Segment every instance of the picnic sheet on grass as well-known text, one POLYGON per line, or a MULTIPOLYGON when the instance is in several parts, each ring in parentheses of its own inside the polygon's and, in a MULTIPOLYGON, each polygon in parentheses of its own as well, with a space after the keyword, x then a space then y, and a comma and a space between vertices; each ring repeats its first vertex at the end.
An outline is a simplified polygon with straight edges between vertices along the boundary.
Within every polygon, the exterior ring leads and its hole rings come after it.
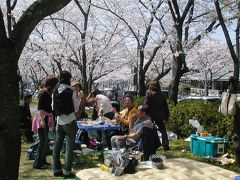
POLYGON ((107 179, 116 180, 134 180, 138 179, 145 180, 162 180, 160 179, 173 180, 179 179, 188 180, 205 180, 209 179, 216 180, 216 179, 221 180, 225 180, 234 179, 235 176, 238 175, 237 173, 218 167, 204 163, 192 160, 181 158, 175 158, 173 159, 167 159, 164 163, 164 169, 140 169, 134 174, 125 174, 121 176, 115 176, 111 175, 108 171, 103 171, 99 168, 93 168, 81 170, 76 174, 76 179, 85 180, 109 180, 107 179))

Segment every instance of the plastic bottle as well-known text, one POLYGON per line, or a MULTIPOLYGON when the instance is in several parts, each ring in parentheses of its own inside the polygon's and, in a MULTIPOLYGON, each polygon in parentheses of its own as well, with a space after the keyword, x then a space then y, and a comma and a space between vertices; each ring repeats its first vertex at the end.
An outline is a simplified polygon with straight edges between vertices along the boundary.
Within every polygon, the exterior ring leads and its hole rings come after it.
POLYGON ((102 113, 103 109, 103 105, 101 103, 100 105, 100 114, 99 119, 101 124, 105 123, 104 122, 103 115, 103 111, 102 113))
POLYGON ((97 166, 99 166, 101 170, 106 171, 110 170, 108 169, 110 168, 106 165, 104 164, 100 164, 97 166))

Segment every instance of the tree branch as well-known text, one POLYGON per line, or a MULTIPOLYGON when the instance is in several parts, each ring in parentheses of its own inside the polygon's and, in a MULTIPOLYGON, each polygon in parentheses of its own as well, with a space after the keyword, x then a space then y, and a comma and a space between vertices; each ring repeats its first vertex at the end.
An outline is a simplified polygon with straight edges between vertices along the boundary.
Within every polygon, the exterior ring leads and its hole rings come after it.
POLYGON ((13 10, 14 9, 16 5, 18 0, 14 0, 13 4, 11 6, 11 10, 13 10))
POLYGON ((184 19, 185 19, 188 12, 190 8, 194 3, 194 0, 189 0, 185 8, 181 17, 181 21, 183 24, 184 19))
POLYGON ((236 61, 238 60, 238 59, 234 50, 234 48, 232 44, 231 37, 230 39, 229 33, 225 24, 221 11, 219 3, 219 1, 217 0, 214 1, 219 21, 221 26, 223 30, 223 32, 225 36, 226 40, 231 56, 234 63, 234 64, 236 63, 240 63, 236 61))
POLYGON ((66 6, 71 0, 38 0, 33 3, 23 14, 20 18, 19 20, 14 27, 12 31, 11 37, 10 37, 15 44, 16 42, 16 53, 17 57, 19 57, 29 36, 38 23, 44 18, 49 15, 50 15, 66 6))
POLYGON ((139 39, 137 35, 127 21, 122 17, 116 13, 111 10, 108 6, 104 0, 104 4, 105 4, 107 8, 101 7, 94 4, 91 4, 95 7, 106 11, 108 11, 117 17, 124 22, 132 33, 137 42, 137 43, 139 47, 140 43, 139 39))
POLYGON ((7 39, 6 31, 4 22, 2 10, 0 5, 0 47, 1 45, 6 43, 7 39))
POLYGON ((77 31, 81 34, 82 34, 81 30, 77 27, 79 26, 77 26, 73 23, 72 22, 62 18, 58 18, 52 17, 50 18, 46 18, 43 20, 57 20, 66 22, 70 24, 74 27, 75 27, 77 31))

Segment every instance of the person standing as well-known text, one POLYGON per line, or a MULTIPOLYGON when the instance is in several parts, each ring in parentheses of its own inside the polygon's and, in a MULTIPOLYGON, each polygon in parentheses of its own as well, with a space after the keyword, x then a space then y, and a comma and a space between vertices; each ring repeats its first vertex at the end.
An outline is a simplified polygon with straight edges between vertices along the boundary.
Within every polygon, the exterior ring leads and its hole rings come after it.
POLYGON ((163 149, 165 150, 169 150, 169 142, 165 125, 169 118, 170 114, 168 106, 165 95, 161 92, 161 88, 159 82, 157 81, 150 81, 149 83, 149 87, 146 93, 144 104, 148 105, 149 109, 149 116, 150 116, 152 121, 155 122, 159 129, 162 135, 162 141, 163 149))
POLYGON ((32 118, 30 110, 30 107, 29 107, 32 101, 32 95, 30 94, 26 94, 25 96, 24 94, 24 99, 23 103, 19 106, 20 112, 20 128, 23 130, 26 137, 27 142, 31 142, 30 143, 34 142, 33 138, 32 125, 32 118))
POLYGON ((86 97, 85 97, 81 83, 78 81, 73 81, 72 80, 71 85, 74 89, 77 95, 77 97, 80 102, 80 107, 78 108, 81 108, 80 117, 80 119, 87 118, 88 118, 88 115, 85 110, 85 105, 86 97))
POLYGON ((55 177, 60 177, 64 176, 66 178, 74 178, 75 174, 72 171, 73 152, 75 144, 75 140, 77 129, 76 119, 77 119, 76 115, 79 110, 80 102, 78 98, 76 93, 70 84, 72 76, 70 72, 66 71, 62 71, 60 74, 60 83, 59 87, 55 90, 53 98, 53 104, 56 116, 57 116, 56 133, 56 137, 53 150, 53 172, 55 177), (60 158, 60 153, 63 143, 65 136, 66 138, 66 145, 65 162, 64 169, 62 169, 60 158))
MULTIPOLYGON (((87 98, 88 103, 92 105, 90 106, 93 106, 93 113, 92 118, 94 119, 101 118, 102 116, 107 118, 111 120, 114 118, 114 114, 112 111, 112 106, 111 102, 108 97, 102 94, 100 94, 101 92, 97 89, 92 92, 91 92, 87 98)), ((107 146, 110 151, 111 149, 111 131, 107 130, 102 131, 100 130, 97 131, 98 136, 98 140, 101 141, 103 140, 103 135, 102 133, 104 132, 106 143, 107 146)))
POLYGON ((45 169, 48 167, 45 165, 51 165, 46 161, 46 157, 48 148, 48 136, 49 128, 53 129, 54 128, 54 124, 52 112, 52 105, 51 107, 52 101, 52 94, 57 83, 58 83, 58 79, 55 77, 47 77, 45 81, 45 85, 44 85, 46 89, 39 94, 38 110, 35 114, 32 125, 32 130, 35 134, 37 131, 39 139, 39 143, 37 149, 35 160, 33 164, 33 168, 36 169, 45 169))
MULTIPOLYGON (((239 108, 237 103, 235 104, 236 108, 236 111, 234 116, 233 117, 233 136, 232 134, 233 147, 235 158, 237 165, 240 166, 240 108, 239 108)), ((229 92, 234 94, 238 93, 238 89, 236 85, 238 83, 236 79, 232 76, 230 76, 228 84, 229 92)))

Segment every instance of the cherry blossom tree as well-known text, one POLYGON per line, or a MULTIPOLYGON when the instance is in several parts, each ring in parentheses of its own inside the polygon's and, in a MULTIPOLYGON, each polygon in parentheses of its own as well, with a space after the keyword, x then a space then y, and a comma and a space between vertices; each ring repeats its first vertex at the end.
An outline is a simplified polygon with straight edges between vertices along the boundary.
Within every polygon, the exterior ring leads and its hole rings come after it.
MULTIPOLYGON (((166 13, 165 11, 159 11, 160 7, 164 4, 164 1, 131 1, 108 1, 102 0, 94 3, 94 6, 111 13, 118 19, 120 19, 122 23, 122 26, 126 27, 127 29, 126 33, 131 41, 128 46, 133 46, 133 42, 136 49, 138 60, 135 66, 138 70, 138 93, 141 97, 145 95, 146 87, 146 81, 145 77, 148 70, 150 66, 155 58, 157 53, 162 47, 166 40, 164 35, 161 31, 159 23, 156 19, 156 17, 159 17, 159 22, 166 13), (131 11, 131 14, 127 13, 131 11)), ((167 74, 170 69, 168 68, 162 73, 167 74)))
POLYGON ((240 22, 240 2, 238 1, 223 1, 215 0, 214 2, 218 18, 222 28, 231 57, 234 64, 234 70, 233 75, 235 80, 234 84, 235 89, 233 90, 236 92, 238 92, 239 76, 239 69, 240 65, 239 58, 240 60, 239 45, 239 38, 240 32, 239 34, 240 22), (235 46, 236 48, 234 50, 234 46, 233 41, 230 36, 230 32, 228 28, 227 27, 227 22, 228 24, 230 20, 231 21, 235 22, 236 25, 235 30, 235 46), (231 17, 230 18, 226 17, 224 17, 224 11, 231 15, 231 17), (222 7, 219 5, 222 4, 222 7))
POLYGON ((1 82, 0 96, 1 102, 0 107, 1 111, 0 120, 0 142, 1 146, 0 155, 0 179, 18 179, 18 174, 20 154, 20 130, 18 109, 19 101, 19 88, 18 83, 20 79, 17 73, 18 65, 18 61, 27 40, 29 36, 37 24, 45 17, 59 10, 68 4, 71 0, 40 0, 32 2, 30 6, 23 12, 20 18, 17 20, 13 17, 14 9, 17 5, 17 0, 12 1, 10 0, 6 0, 6 4, 1 4, 0 9, 0 55, 1 59, 0 74, 0 84, 1 82))
POLYGON ((208 96, 208 89, 212 82, 216 81, 222 77, 231 73, 233 68, 230 55, 226 46, 224 43, 214 42, 215 41, 209 42, 202 42, 197 45, 187 53, 187 56, 186 61, 189 68, 189 72, 186 74, 185 78, 189 78, 187 79, 202 81, 205 91, 205 95, 208 96))
MULTIPOLYGON (((31 52, 32 56, 37 57, 35 56, 45 57, 40 60, 42 64, 56 64, 58 68, 58 71, 68 68, 72 73, 74 77, 82 82, 84 89, 86 93, 90 91, 94 82, 126 64, 126 54, 123 53, 125 48, 124 41, 124 37, 119 35, 121 29, 118 28, 119 22, 111 19, 103 13, 99 12, 98 8, 91 7, 91 1, 81 1, 74 0, 68 7, 53 15, 49 18, 45 18, 43 22, 37 27, 31 36, 26 48, 29 50, 32 46, 34 47, 31 52)), ((46 68, 49 72, 50 68, 46 68)))

